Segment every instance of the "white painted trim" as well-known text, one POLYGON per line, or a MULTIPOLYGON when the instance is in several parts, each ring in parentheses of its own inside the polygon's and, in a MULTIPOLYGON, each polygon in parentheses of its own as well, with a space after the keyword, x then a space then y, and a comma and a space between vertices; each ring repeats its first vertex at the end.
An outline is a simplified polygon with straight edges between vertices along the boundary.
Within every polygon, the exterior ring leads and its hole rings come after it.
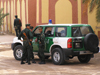
POLYGON ((53 26, 51 25, 55 26, 53 25, 58 26, 73 26, 78 25, 85 26, 83 25, 91 26, 88 24, 47 24, 43 25, 38 25, 41 26, 53 26))
POLYGON ((56 44, 52 44, 49 50, 50 54, 51 52, 51 48, 56 45, 60 46, 61 47, 60 45, 56 44))
POLYGON ((55 45, 57 45, 61 47, 62 48, 67 48, 67 42, 69 38, 72 38, 70 37, 57 37, 53 38, 53 43, 50 48, 49 51, 51 54, 51 48, 55 45))
MULTIPOLYGON (((18 37, 16 37, 13 39, 13 43, 19 43, 23 45, 23 42, 19 40, 18 41, 18 37)), ((21 39, 23 40, 22 37, 21 39)))

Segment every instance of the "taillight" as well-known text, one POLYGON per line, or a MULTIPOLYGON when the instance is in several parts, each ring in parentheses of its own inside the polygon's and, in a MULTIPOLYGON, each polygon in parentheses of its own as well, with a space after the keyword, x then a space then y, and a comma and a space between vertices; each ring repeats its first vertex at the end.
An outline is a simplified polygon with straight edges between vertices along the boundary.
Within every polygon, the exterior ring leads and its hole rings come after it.
POLYGON ((72 48, 72 39, 70 39, 72 38, 68 39, 67 44, 67 48, 72 48))

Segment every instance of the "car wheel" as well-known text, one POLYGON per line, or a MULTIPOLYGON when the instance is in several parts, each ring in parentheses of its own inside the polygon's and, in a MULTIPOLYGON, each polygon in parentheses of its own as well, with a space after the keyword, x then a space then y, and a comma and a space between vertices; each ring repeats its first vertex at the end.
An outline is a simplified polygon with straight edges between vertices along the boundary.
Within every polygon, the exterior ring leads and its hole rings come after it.
POLYGON ((91 57, 91 55, 80 55, 79 57, 78 55, 78 60, 82 63, 88 63, 90 61, 91 57))
POLYGON ((50 56, 45 56, 45 59, 49 59, 50 56))
POLYGON ((52 54, 52 60, 55 65, 60 65, 64 64, 64 56, 62 50, 63 49, 58 48, 54 48, 56 49, 53 49, 52 54))
POLYGON ((84 43, 85 49, 90 51, 94 53, 98 53, 99 51, 99 46, 98 48, 99 43, 99 39, 98 39, 97 35, 93 34, 94 33, 90 33, 86 35, 84 39, 84 43))
POLYGON ((14 48, 14 52, 13 53, 16 60, 21 60, 23 52, 23 47, 20 45, 19 45, 14 48))

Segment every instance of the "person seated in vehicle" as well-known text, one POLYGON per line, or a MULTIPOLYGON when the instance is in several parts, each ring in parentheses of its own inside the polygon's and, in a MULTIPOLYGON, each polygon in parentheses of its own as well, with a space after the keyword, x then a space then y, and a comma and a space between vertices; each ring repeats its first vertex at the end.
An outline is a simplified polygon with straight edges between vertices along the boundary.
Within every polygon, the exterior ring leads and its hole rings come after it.
POLYGON ((46 32, 46 36, 51 36, 51 31, 50 30, 46 32))

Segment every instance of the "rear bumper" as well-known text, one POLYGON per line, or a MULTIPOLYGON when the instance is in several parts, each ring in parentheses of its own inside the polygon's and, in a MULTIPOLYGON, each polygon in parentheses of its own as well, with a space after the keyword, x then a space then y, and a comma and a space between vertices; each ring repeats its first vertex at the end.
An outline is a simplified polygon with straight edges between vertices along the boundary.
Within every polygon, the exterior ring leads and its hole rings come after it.
POLYGON ((11 49, 14 50, 14 43, 11 44, 11 49))
POLYGON ((67 49, 63 49, 64 58, 67 59, 65 60, 70 59, 67 57, 72 56, 72 57, 75 56, 83 55, 90 54, 95 54, 93 52, 87 51, 75 51, 71 48, 67 49))
POLYGON ((73 49, 71 48, 67 49, 63 49, 63 53, 67 56, 71 56, 70 55, 74 56, 78 56, 80 53, 80 51, 73 51, 73 49))

